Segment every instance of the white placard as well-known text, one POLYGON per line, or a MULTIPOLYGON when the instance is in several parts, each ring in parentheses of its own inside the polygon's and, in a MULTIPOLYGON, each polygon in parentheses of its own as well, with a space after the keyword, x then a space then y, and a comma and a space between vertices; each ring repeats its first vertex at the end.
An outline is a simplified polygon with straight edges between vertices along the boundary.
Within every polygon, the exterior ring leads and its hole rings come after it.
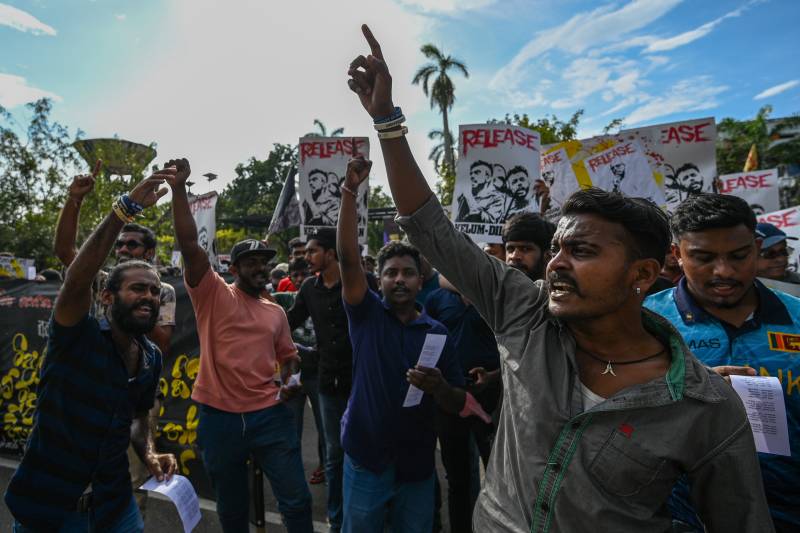
POLYGON ((752 430, 757 452, 791 456, 783 391, 780 381, 775 377, 755 377, 732 375, 731 380, 734 389, 740 397, 745 407, 752 430))
MULTIPOLYGON (((446 342, 447 335, 437 334, 427 334, 417 364, 419 366, 430 368, 434 368, 437 364, 446 342)), ((422 400, 424 392, 420 389, 413 385, 410 385, 402 407, 410 407, 418 405, 422 400)))
POLYGON ((769 170, 761 170, 724 175, 720 176, 720 193, 733 195, 743 199, 748 203, 757 216, 780 210, 780 205, 777 168, 769 170))
MULTIPOLYGON (((784 231, 790 237, 795 237, 800 239, 800 206, 795 206, 789 208, 761 215, 757 217, 758 223, 769 223, 784 231)), ((797 241, 792 240, 787 243, 795 250, 789 257, 789 270, 796 272, 800 271, 800 246, 796 245, 797 241)))
POLYGON ((584 161, 584 165, 593 185, 607 191, 618 192, 633 198, 647 198, 662 207, 666 203, 663 192, 656 182, 651 168, 640 144, 636 141, 628 141, 615 145, 608 149, 588 157, 584 161))
MULTIPOLYGON (((299 150, 298 183, 301 219, 301 236, 308 240, 321 227, 336 227, 341 199, 341 186, 344 181, 347 165, 350 159, 359 155, 369 159, 369 139, 365 137, 304 137, 299 140, 299 150)), ((357 192, 358 236, 359 243, 366 244, 367 238, 367 229, 369 182, 369 177, 360 184, 357 192)))
POLYGON ((200 247, 206 251, 212 268, 217 271, 219 266, 218 264, 216 242, 216 205, 218 198, 218 194, 214 191, 196 196, 192 196, 189 200, 189 204, 190 210, 194 218, 197 229, 197 241, 200 247))
POLYGON ((186 477, 178 475, 173 475, 169 481, 165 481, 159 482, 156 478, 152 477, 140 487, 140 489, 161 493, 170 499, 175 505, 184 527, 184 532, 189 533, 194 529, 201 519, 201 514, 197 495, 190 481, 186 477))
POLYGON ((502 243, 501 231, 503 222, 519 211, 540 211, 535 201, 534 185, 541 180, 540 165, 541 146, 538 132, 525 128, 504 124, 474 124, 459 126, 459 157, 456 168, 456 180, 454 190, 451 217, 457 229, 467 234, 476 242, 502 243))

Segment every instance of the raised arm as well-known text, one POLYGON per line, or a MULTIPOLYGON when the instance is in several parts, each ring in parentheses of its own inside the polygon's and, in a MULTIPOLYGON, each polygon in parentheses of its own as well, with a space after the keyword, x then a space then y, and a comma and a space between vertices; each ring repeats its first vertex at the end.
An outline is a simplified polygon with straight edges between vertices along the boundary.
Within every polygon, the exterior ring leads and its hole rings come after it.
POLYGON ((337 236, 337 251, 342 281, 342 295, 345 302, 350 305, 354 306, 361 303, 368 289, 366 277, 363 270, 360 258, 358 240, 357 192, 359 185, 368 177, 372 162, 360 157, 351 160, 348 165, 344 182, 342 186, 341 203, 338 219, 337 236))
MULTIPOLYGON (((91 300, 91 284, 105 261, 118 234, 125 222, 117 212, 118 208, 114 208, 94 231, 83 245, 68 269, 54 308, 54 318, 58 324, 69 327, 78 323, 89 311, 91 300)), ((167 188, 158 188, 164 181, 160 174, 156 174, 140 182, 128 195, 132 202, 144 208, 151 206, 167 192, 167 188)))
POLYGON ((98 160, 91 175, 76 175, 68 189, 67 200, 59 215, 57 222, 54 241, 54 253, 66 268, 71 264, 78 252, 76 245, 77 233, 80 209, 84 197, 93 190, 95 179, 102 165, 102 161, 98 160))
POLYGON ((163 172, 167 174, 166 180, 173 192, 172 203, 175 231, 178 242, 184 262, 185 270, 185 278, 190 287, 196 287, 209 269, 210 265, 206 251, 198 244, 196 224, 190 210, 186 186, 186 182, 191 172, 188 160, 184 158, 168 161, 163 172))

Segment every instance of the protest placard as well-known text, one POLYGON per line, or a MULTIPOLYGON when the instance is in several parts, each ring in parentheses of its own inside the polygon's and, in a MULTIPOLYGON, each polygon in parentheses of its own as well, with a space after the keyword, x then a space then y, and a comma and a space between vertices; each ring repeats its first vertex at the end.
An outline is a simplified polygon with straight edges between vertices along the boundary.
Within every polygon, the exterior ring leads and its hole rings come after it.
MULTIPOLYGON (((786 233, 790 237, 795 237, 800 239, 800 206, 796 206, 756 216, 759 223, 770 223, 786 233)), ((800 247, 793 250, 789 257, 789 270, 797 272, 800 271, 800 247)))
POLYGON ((217 257, 216 238, 216 205, 218 198, 217 192, 213 191, 200 195, 189 197, 189 208, 194 218, 198 234, 197 241, 201 248, 205 250, 208 255, 211 266, 214 270, 218 270, 219 266, 217 257))
POLYGON ((477 242, 501 242, 501 229, 505 220, 517 212, 526 211, 540 212, 534 185, 540 178, 540 137, 537 132, 524 128, 503 124, 475 124, 459 126, 459 157, 456 170, 456 177, 451 216, 457 228, 477 242))
POLYGON ((604 190, 621 193, 631 197, 648 199, 660 206, 665 205, 664 194, 654 179, 653 172, 638 141, 628 141, 615 145, 584 160, 584 165, 593 185, 604 190))
MULTIPOLYGON (((341 186, 344 181, 348 161, 353 157, 360 155, 369 159, 369 139, 365 137, 329 137, 302 137, 299 142, 299 190, 301 222, 301 236, 309 240, 320 227, 336 227, 341 199, 341 186)), ((365 245, 367 238, 367 227, 369 178, 362 182, 357 191, 358 231, 359 242, 365 245)))
POLYGON ((719 192, 736 196, 746 200, 757 216, 780 210, 780 205, 777 169, 771 169, 723 175, 719 177, 719 192))

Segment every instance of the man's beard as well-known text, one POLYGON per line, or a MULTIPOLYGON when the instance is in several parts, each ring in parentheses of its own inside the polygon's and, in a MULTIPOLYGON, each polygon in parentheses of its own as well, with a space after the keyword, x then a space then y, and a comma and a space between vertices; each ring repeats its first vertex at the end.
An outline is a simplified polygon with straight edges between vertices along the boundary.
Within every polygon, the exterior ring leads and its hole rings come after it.
POLYGON ((153 330, 158 319, 158 306, 153 307, 148 303, 138 303, 131 306, 128 306, 116 298, 110 309, 112 319, 124 332, 136 335, 140 335, 148 333, 153 330), (146 319, 138 319, 133 315, 133 311, 141 306, 146 306, 151 307, 152 311, 150 317, 146 319))
POLYGON ((508 263, 508 265, 522 272, 533 281, 543 279, 544 269, 545 264, 543 260, 540 260, 533 268, 529 270, 524 264, 508 263))

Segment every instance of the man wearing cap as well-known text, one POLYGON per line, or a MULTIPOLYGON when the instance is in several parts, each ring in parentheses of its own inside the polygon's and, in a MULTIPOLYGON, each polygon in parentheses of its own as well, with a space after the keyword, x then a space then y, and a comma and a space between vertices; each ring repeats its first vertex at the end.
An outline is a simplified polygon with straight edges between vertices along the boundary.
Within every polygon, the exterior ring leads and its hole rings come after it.
POLYGON ((182 159, 167 162, 166 166, 173 174, 167 179, 172 189, 175 230, 185 265, 185 282, 196 315, 200 350, 200 367, 191 397, 199 405, 198 441, 205 467, 216 493, 218 514, 224 532, 248 531, 249 500, 246 462, 251 455, 269 479, 287 530, 291 533, 312 531, 310 492, 305 481, 299 443, 292 413, 283 402, 296 394, 300 384, 277 386, 275 372, 276 362, 280 364, 282 383, 289 383, 289 377, 298 371, 299 360, 286 316, 281 307, 265 298, 270 262, 276 253, 260 241, 251 239, 239 242, 232 248, 230 272, 234 275, 234 284, 227 284, 210 266, 206 252, 198 245, 196 227, 188 205, 186 181, 190 173, 188 160, 182 159))
POLYGON ((788 283, 800 284, 800 274, 788 270, 789 260, 793 250, 788 244, 787 240, 797 240, 797 238, 788 236, 784 231, 769 223, 759 223, 756 227, 756 232, 762 239, 761 247, 758 262, 758 276, 788 283))
MULTIPOLYGON (((663 291, 646 299, 645 306, 666 318, 677 328, 697 358, 723 375, 729 374, 775 376, 782 381, 792 456, 758 453, 765 492, 776 531, 800 531, 800 427, 800 299, 765 287, 756 277, 762 238, 756 231, 756 217, 745 200, 729 195, 699 193, 681 203, 672 216, 671 227, 674 240, 673 251, 683 268, 684 276, 674 288, 663 291)), ((700 531, 704 531, 689 503, 687 485, 679 484, 670 503, 674 518, 700 531)))

